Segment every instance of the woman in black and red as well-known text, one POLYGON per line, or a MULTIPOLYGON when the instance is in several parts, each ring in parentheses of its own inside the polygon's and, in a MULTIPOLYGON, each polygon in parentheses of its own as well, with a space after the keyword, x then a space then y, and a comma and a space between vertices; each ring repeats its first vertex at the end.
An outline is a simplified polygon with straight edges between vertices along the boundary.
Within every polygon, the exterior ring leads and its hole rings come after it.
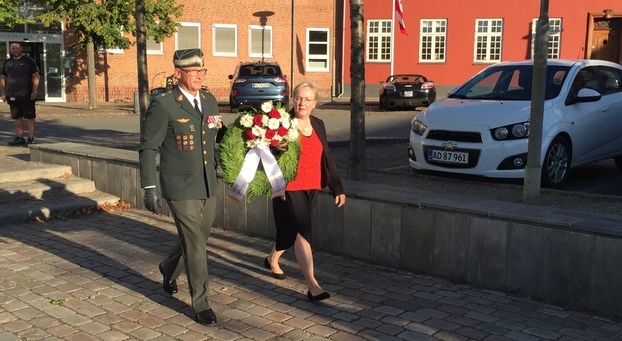
POLYGON ((311 114, 317 103, 318 93, 317 87, 313 83, 304 81, 296 86, 293 93, 295 103, 293 112, 298 120, 298 129, 301 135, 301 150, 296 177, 286 185, 286 201, 279 198, 273 199, 273 210, 276 228, 276 242, 271 252, 264 260, 265 267, 270 269, 274 277, 278 279, 284 279, 285 275, 279 265, 279 259, 286 249, 294 246, 296 260, 305 278, 308 287, 307 296, 310 301, 317 301, 326 299, 331 296, 322 289, 315 277, 314 272, 312 249, 310 244, 312 232, 312 215, 315 209, 318 192, 323 188, 328 186, 338 208, 345 204, 346 198, 341 180, 332 155, 329 150, 324 122, 311 114))

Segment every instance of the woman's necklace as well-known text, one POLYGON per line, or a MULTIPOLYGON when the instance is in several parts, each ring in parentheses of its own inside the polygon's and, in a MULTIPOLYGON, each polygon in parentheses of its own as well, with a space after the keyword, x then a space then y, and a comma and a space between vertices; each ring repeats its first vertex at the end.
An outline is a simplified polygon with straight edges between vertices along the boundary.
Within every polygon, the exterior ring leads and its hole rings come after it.
POLYGON ((308 135, 312 132, 312 128, 309 122, 305 122, 305 126, 302 126, 302 124, 300 124, 301 131, 302 131, 304 135, 308 135))

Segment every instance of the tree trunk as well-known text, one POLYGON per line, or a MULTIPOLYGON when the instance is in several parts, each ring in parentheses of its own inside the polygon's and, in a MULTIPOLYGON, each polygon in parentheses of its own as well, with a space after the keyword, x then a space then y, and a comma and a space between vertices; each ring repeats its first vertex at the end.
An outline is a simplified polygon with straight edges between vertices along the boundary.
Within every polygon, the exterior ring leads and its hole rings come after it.
POLYGON ((95 52, 94 42, 90 39, 86 46, 87 50, 87 63, 88 85, 88 108, 93 109, 97 108, 96 80, 95 52))
POLYGON ((143 131, 143 124, 144 118, 149 102, 149 89, 148 74, 147 61, 146 44, 147 42, 145 20, 145 11, 144 0, 135 0, 136 11, 135 15, 136 27, 137 64, 138 76, 139 110, 140 118, 141 134, 143 131))
POLYGON ((351 96, 350 103, 351 107, 350 128, 350 144, 348 166, 348 178, 354 180, 367 180, 366 165, 365 144, 366 140, 365 127, 365 79, 364 56, 364 32, 363 9, 363 0, 350 0, 351 38, 351 49, 352 53, 351 58, 350 74, 351 80, 351 96))

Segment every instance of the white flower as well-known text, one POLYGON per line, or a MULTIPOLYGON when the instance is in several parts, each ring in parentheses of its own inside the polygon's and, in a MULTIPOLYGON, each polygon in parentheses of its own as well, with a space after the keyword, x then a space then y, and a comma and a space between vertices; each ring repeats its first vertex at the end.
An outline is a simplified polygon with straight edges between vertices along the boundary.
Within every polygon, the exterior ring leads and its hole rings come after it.
POLYGON ((253 123, 253 116, 249 114, 245 114, 240 117, 240 126, 241 124, 244 128, 248 128, 252 127, 253 123))
POLYGON ((299 134, 299 133, 297 129, 290 129, 288 132, 287 137, 285 137, 289 140, 294 140, 298 138, 299 134))
POLYGON ((279 120, 275 118, 270 118, 268 121, 267 127, 270 129, 275 130, 278 128, 279 128, 280 124, 279 120))
POLYGON ((268 101, 261 104, 261 110, 266 113, 268 113, 272 110, 273 106, 271 101, 268 101))
POLYGON ((289 118, 282 118, 281 120, 281 124, 284 128, 289 129, 290 129, 291 123, 290 125, 291 121, 289 118))
POLYGON ((266 115, 262 115, 262 126, 265 127, 268 125, 268 122, 270 118, 266 115))

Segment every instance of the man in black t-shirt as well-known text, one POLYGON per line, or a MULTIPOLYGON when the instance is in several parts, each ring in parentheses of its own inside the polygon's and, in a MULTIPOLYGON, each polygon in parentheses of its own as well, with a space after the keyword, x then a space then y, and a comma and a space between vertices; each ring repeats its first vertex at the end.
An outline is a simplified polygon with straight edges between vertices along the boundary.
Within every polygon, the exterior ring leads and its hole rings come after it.
POLYGON ((20 43, 14 42, 10 44, 11 57, 5 61, 0 72, 0 87, 2 100, 8 103, 10 107, 11 116, 15 121, 17 136, 14 140, 10 141, 9 145, 15 146, 20 145, 25 145, 34 143, 36 114, 35 109, 35 101, 39 84, 39 70, 34 60, 24 54, 20 43), (24 140, 23 119, 28 119, 28 128, 29 134, 28 141, 24 140))

